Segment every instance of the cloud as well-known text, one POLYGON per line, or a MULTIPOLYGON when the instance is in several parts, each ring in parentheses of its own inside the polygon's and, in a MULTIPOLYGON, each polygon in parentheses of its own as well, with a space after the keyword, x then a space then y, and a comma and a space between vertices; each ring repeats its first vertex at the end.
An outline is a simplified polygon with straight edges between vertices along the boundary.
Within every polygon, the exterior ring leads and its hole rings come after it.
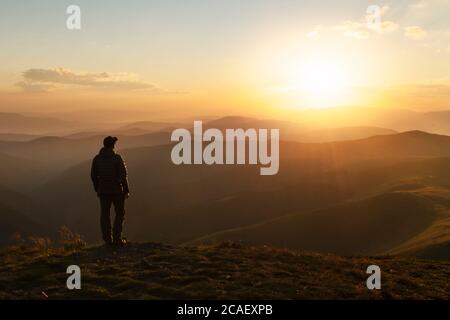
POLYGON ((136 75, 125 73, 111 73, 107 72, 97 73, 76 73, 63 68, 58 68, 54 69, 28 69, 23 74, 24 80, 15 85, 25 90, 23 91, 34 92, 40 92, 47 91, 57 86, 68 85, 73 85, 91 88, 110 89, 122 91, 144 90, 153 93, 168 93, 163 90, 153 85, 138 79, 136 75))
POLYGON ((332 26, 332 30, 334 30, 342 32, 345 36, 350 37, 361 40, 369 38, 370 34, 365 24, 358 22, 350 21, 346 21, 341 24, 333 27, 332 26))
POLYGON ((431 13, 436 12, 435 10, 445 9, 448 8, 448 0, 418 0, 418 1, 414 3, 409 6, 410 11, 421 11, 426 13, 427 14, 431 13))
POLYGON ((394 31, 398 29, 399 25, 391 21, 382 21, 379 26, 378 30, 376 30, 380 33, 389 33, 394 31))
POLYGON ((404 28, 404 33, 406 37, 416 40, 420 40, 426 37, 427 36, 427 32, 420 27, 418 26, 408 26, 404 28))
POLYGON ((53 88, 55 87, 51 85, 42 84, 38 84, 28 81, 21 81, 15 84, 18 87, 22 88, 24 92, 35 93, 43 93, 47 92, 53 88))
POLYGON ((421 10, 428 6, 427 5, 426 1, 422 0, 419 1, 411 5, 410 8, 413 10, 421 10))

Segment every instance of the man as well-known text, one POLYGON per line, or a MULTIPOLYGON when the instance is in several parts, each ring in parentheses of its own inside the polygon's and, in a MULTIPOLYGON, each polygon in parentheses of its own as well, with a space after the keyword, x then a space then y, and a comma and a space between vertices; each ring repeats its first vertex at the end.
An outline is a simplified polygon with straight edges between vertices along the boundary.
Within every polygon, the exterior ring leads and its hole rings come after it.
POLYGON ((107 245, 115 245, 122 246, 127 243, 122 237, 122 229, 125 212, 125 201, 129 196, 129 190, 127 174, 127 169, 125 163, 120 155, 115 153, 114 149, 118 138, 109 136, 102 141, 104 146, 93 160, 91 170, 91 178, 96 192, 100 200, 101 210, 101 227, 103 239, 107 245), (110 208, 114 203, 115 213, 115 219, 113 228, 111 228, 110 208))

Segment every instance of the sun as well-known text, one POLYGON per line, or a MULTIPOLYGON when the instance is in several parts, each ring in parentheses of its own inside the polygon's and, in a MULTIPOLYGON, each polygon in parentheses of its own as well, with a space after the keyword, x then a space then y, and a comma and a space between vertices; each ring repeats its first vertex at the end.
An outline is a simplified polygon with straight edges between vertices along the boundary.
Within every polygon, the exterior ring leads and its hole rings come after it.
POLYGON ((300 92, 302 99, 309 107, 316 108, 323 108, 335 106, 344 103, 348 79, 347 74, 343 67, 337 63, 331 60, 313 59, 303 63, 294 70, 293 81, 294 87, 300 92))
POLYGON ((299 72, 299 82, 300 88, 315 94, 335 94, 341 90, 344 87, 345 77, 344 73, 340 67, 335 63, 327 61, 311 61, 302 66, 299 72))

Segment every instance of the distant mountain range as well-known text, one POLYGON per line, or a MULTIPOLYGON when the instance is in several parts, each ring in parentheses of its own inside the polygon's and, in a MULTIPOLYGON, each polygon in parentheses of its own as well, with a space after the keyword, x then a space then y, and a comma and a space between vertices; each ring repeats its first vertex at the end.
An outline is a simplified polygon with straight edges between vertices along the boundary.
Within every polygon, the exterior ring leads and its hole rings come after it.
POLYGON ((411 111, 406 109, 390 108, 333 108, 335 109, 317 110, 311 110, 300 112, 298 115, 299 122, 304 125, 312 123, 328 127, 373 126, 387 128, 398 131, 405 131, 418 130, 433 133, 450 135, 450 111, 424 112, 411 111))
POLYGON ((61 120, 56 118, 46 117, 29 116, 11 113, 0 113, 0 132, 3 134, 30 134, 34 135, 53 134, 56 132, 64 132, 79 127, 80 125, 72 122, 61 120))
MULTIPOLYGON (((298 111, 295 116, 295 121, 278 121, 271 119, 262 120, 248 117, 232 116, 220 118, 213 120, 205 120, 210 127, 225 128, 234 128, 238 127, 249 128, 282 128, 286 135, 295 137, 296 142, 304 134, 304 142, 321 142, 315 138, 317 134, 321 140, 330 135, 325 141, 360 138, 371 136, 369 135, 389 133, 385 130, 402 131, 417 130, 440 134, 450 135, 450 111, 426 112, 417 112, 404 109, 370 108, 336 108, 334 109, 298 111), (337 135, 333 138, 333 130, 338 130, 337 135), (363 135, 365 128, 371 129, 363 135), (358 136, 353 136, 354 130, 358 136)), ((81 117, 70 117, 70 113, 66 114, 56 113, 45 116, 9 113, 0 113, 0 140, 8 140, 5 134, 28 135, 68 135, 73 138, 86 137, 92 135, 102 135, 108 132, 125 135, 134 135, 160 131, 169 131, 173 128, 188 126, 193 123, 184 119, 179 121, 154 121, 146 120, 144 114, 138 113, 134 115, 134 120, 128 120, 134 113, 130 112, 129 117, 122 117, 124 122, 120 124, 110 120, 111 116, 117 113, 104 110, 81 117)), ((196 120, 200 120, 204 117, 200 117, 196 120)))
MULTIPOLYGON (((276 125, 289 134, 283 137, 280 146, 280 173, 272 177, 261 177, 256 166, 229 165, 221 166, 177 166, 171 163, 170 128, 139 135, 119 135, 118 150, 126 160, 129 169, 132 195, 127 206, 126 236, 135 241, 154 241, 178 244, 211 242, 229 240, 251 244, 264 244, 342 254, 380 254, 391 253, 448 259, 450 192, 450 137, 418 131, 395 133, 388 129, 361 127, 330 129, 305 130, 290 122, 261 120, 238 117, 228 117, 205 123, 205 127, 228 128, 270 128, 276 125), (319 139, 318 143, 299 142, 302 138, 319 139), (364 137, 367 133, 375 136, 364 137)), ((5 209, 0 213, 8 226, 0 243, 6 243, 12 233, 20 230, 50 233, 62 225, 66 225, 90 241, 99 241, 98 203, 89 178, 91 159, 99 150, 104 134, 97 134, 67 137, 42 137, 29 141, 0 141, 0 188, 4 190, 0 203, 5 209)), ((134 125, 123 130, 143 129, 134 125)), ((158 130, 164 126, 158 123, 158 130)))
MULTIPOLYGON (((315 212, 338 220, 345 208, 349 210, 346 220, 357 218, 360 211, 366 211, 368 216, 359 222, 355 220, 354 225, 360 227, 361 234, 374 235, 379 232, 380 246, 363 248, 351 246, 342 251, 327 246, 311 247, 344 254, 359 253, 379 253, 393 249, 414 238, 438 221, 444 222, 433 208, 425 210, 429 204, 447 206, 445 201, 436 204, 432 194, 425 200, 420 200, 427 188, 437 189, 450 187, 450 137, 417 132, 407 132, 352 141, 313 144, 290 142, 283 142, 280 147, 281 161, 279 174, 269 179, 259 176, 255 167, 243 166, 174 166, 170 160, 170 145, 129 149, 122 152, 130 171, 132 194, 128 207, 127 234, 132 239, 144 241, 160 241, 172 243, 182 243, 200 238, 210 240, 209 235, 231 229, 251 227, 256 224, 287 220, 287 225, 299 225, 298 232, 303 235, 291 247, 300 248, 306 234, 300 230, 306 225, 303 215, 315 212), (395 232, 396 240, 384 241, 397 228, 406 228, 404 233, 395 232), (298 224, 291 222, 288 217, 297 214, 300 219, 298 224), (406 219, 413 211, 417 212, 412 219, 406 219), (374 224, 370 223, 378 214, 379 220, 374 224), (187 221, 181 224, 177 221, 187 221)), ((31 192, 32 197, 46 209, 47 214, 45 219, 67 225, 92 240, 98 239, 97 211, 98 205, 88 177, 90 161, 74 166, 31 192)), ((272 235, 278 232, 288 237, 290 232, 280 227, 264 239, 269 244, 279 245, 285 243, 272 235)), ((327 238, 328 218, 324 218, 323 231, 315 233, 318 238, 327 238)), ((350 234, 348 243, 354 243, 357 236, 356 230, 354 235, 350 234)), ((232 239, 238 241, 248 239, 238 235, 232 239)), ((445 236, 439 239, 445 243, 445 236)))

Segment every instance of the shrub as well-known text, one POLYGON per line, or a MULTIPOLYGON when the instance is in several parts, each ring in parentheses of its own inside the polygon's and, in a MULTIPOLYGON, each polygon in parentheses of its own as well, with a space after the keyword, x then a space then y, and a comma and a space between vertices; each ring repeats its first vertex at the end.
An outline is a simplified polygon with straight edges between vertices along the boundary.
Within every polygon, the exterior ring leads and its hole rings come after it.
POLYGON ((86 242, 83 240, 79 234, 71 231, 68 227, 64 226, 62 226, 59 231, 59 241, 62 246, 63 246, 64 250, 69 251, 81 250, 82 248, 86 246, 86 242))

